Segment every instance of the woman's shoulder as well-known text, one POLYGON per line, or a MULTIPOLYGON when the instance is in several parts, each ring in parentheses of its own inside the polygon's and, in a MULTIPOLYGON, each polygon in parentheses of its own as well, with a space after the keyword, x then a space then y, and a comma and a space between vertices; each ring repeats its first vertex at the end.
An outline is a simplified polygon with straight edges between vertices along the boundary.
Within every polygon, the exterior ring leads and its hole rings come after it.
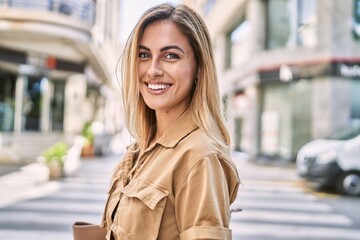
POLYGON ((230 158, 229 153, 225 151, 222 147, 220 147, 218 143, 208 135, 207 136, 206 132, 198 128, 186 137, 180 141, 177 147, 179 151, 183 152, 187 152, 191 154, 193 159, 199 158, 203 158, 209 155, 217 155, 222 158, 228 159, 230 158))
POLYGON ((178 178, 185 181, 186 177, 183 176, 188 176, 191 171, 196 171, 200 169, 210 169, 215 172, 219 171, 226 174, 225 175, 230 186, 236 186, 239 180, 237 169, 234 163, 231 158, 230 151, 226 150, 218 145, 217 142, 207 135, 203 130, 197 129, 181 142, 179 143, 178 150, 183 156, 179 159, 182 167, 180 169, 184 170, 183 174, 184 175, 178 178))

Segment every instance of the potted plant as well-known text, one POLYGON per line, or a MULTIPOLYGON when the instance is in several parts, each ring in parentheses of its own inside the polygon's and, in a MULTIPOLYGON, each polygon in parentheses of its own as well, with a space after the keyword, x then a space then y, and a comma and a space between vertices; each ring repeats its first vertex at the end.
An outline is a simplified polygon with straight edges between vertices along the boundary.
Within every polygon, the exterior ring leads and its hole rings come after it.
POLYGON ((66 143, 62 142, 58 142, 48 148, 47 150, 42 153, 42 156, 44 160, 45 165, 48 167, 49 171, 49 178, 51 179, 55 179, 63 177, 64 173, 64 163, 68 150, 68 146, 66 143))
POLYGON ((84 142, 82 150, 82 156, 85 157, 93 156, 94 154, 94 134, 92 130, 92 124, 91 122, 87 122, 84 126, 83 130, 82 131, 82 135, 84 138, 84 142))

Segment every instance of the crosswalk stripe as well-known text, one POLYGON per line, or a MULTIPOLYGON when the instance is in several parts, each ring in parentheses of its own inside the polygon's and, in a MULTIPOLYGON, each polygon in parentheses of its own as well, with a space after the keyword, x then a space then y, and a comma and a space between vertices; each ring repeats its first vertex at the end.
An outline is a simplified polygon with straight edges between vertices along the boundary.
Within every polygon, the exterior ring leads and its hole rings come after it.
POLYGON ((51 201, 56 200, 64 200, 87 201, 105 201, 107 196, 106 193, 99 193, 92 191, 73 191, 61 190, 63 191, 59 192, 53 194, 49 196, 47 196, 47 199, 51 201))
POLYGON ((85 178, 85 176, 81 177, 79 176, 75 176, 77 177, 68 177, 63 179, 62 182, 62 183, 67 184, 84 184, 93 186, 95 185, 104 186, 108 187, 110 183, 109 181, 109 177, 106 178, 102 176, 93 176, 89 179, 90 178, 85 178))
POLYGON ((12 204, 15 202, 42 197, 58 191, 60 188, 60 184, 57 182, 50 182, 33 188, 30 188, 29 190, 25 188, 21 191, 18 190, 13 192, 11 190, 2 188, 0 195, 0 208, 2 208, 12 204))
POLYGON ((1 230, 0 233, 0 239, 5 240, 16 239, 37 240, 41 239, 48 240, 61 240, 72 239, 72 236, 73 237, 71 232, 65 232, 49 231, 29 230, 25 230, 27 231, 17 229, 15 230, 1 230))
POLYGON ((246 209, 239 213, 235 213, 230 217, 234 221, 252 221, 271 222, 286 223, 290 223, 311 224, 309 225, 318 224, 325 225, 350 226, 354 223, 351 219, 341 214, 329 213, 324 214, 318 213, 314 214, 313 212, 303 213, 305 212, 295 212, 287 211, 283 212, 279 211, 263 210, 250 210, 246 209))
POLYGON ((284 194, 286 193, 277 193, 266 191, 262 192, 258 191, 248 191, 240 190, 238 194, 238 198, 241 199, 255 199, 264 198, 268 199, 287 200, 293 200, 306 201, 313 200, 317 199, 316 196, 310 194, 304 193, 295 193, 297 194, 290 193, 284 194))
POLYGON ((251 239, 288 239, 286 240, 295 239, 310 239, 333 240, 345 239, 348 240, 359 240, 360 230, 345 228, 328 227, 310 226, 304 226, 284 224, 279 225, 279 224, 250 223, 238 223, 232 222, 230 226, 232 230, 234 240, 239 239, 248 239, 245 237, 255 237, 251 239))
POLYGON ((328 212, 333 210, 333 208, 327 204, 313 201, 314 202, 308 202, 305 204, 295 200, 287 200, 289 201, 281 200, 277 200, 269 199, 271 200, 263 199, 258 199, 254 200, 252 199, 246 198, 244 199, 238 200, 233 203, 233 205, 246 209, 270 209, 300 211, 325 212, 328 212))
POLYGON ((291 185, 281 186, 276 185, 276 183, 272 183, 270 186, 269 183, 267 185, 255 184, 244 184, 240 189, 240 191, 269 191, 279 193, 303 193, 304 191, 304 189, 298 188, 294 186, 291 185))
POLYGON ((48 211, 66 212, 70 212, 75 211, 79 213, 102 213, 103 209, 103 205, 101 203, 85 202, 80 201, 78 202, 70 201, 72 202, 65 203, 62 201, 27 201, 29 202, 20 203, 15 206, 9 208, 12 209, 38 211, 46 209, 48 211))
MULTIPOLYGON (((75 212, 59 212, 53 213, 55 212, 41 211, 20 211, 2 210, 0 213, 0 228, 4 228, 4 226, 9 226, 9 225, 13 226, 20 225, 31 222, 33 224, 43 224, 54 223, 58 224, 71 226, 75 219, 79 217, 79 213, 75 212)), ((99 213, 90 213, 86 212, 81 214, 81 218, 89 222, 98 223, 101 221, 99 213)))

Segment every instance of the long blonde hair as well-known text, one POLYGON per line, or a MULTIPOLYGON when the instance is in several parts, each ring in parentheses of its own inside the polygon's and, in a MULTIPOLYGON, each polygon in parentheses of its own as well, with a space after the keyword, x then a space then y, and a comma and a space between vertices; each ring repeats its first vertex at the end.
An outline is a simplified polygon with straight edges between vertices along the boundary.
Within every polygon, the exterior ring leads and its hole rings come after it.
POLYGON ((219 94, 219 88, 213 56, 211 41, 206 25, 200 16, 193 10, 185 5, 181 4, 174 6, 170 4, 161 4, 151 8, 143 14, 127 40, 121 61, 122 79, 122 90, 125 116, 127 127, 130 133, 138 142, 141 148, 145 148, 149 140, 154 134, 154 128, 156 120, 155 111, 147 107, 139 91, 138 62, 138 47, 144 31, 147 26, 157 21, 163 20, 170 21, 176 24, 177 26, 187 38, 194 51, 198 65, 198 76, 190 107, 195 124, 206 132, 210 138, 217 142, 219 146, 228 151, 230 143, 230 137, 224 123, 221 107, 221 102, 219 94))

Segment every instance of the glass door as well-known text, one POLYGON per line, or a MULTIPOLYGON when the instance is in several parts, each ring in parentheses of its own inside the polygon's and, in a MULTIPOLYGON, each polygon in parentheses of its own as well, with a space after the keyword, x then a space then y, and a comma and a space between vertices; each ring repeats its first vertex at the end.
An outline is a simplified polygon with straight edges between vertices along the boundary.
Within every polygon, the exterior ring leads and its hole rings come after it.
POLYGON ((41 131, 41 106, 42 102, 41 83, 41 77, 37 77, 29 76, 25 81, 25 89, 23 99, 23 108, 22 106, 23 114, 23 123, 24 131, 41 131))
POLYGON ((13 131, 14 129, 14 121, 15 101, 15 87, 16 77, 14 74, 6 73, 1 73, 0 71, 0 132, 4 132, 13 131))
POLYGON ((51 102, 51 130, 56 131, 62 131, 63 129, 64 110, 65 98, 64 100, 65 94, 64 96, 65 88, 65 82, 63 81, 52 81, 53 91, 51 102))

